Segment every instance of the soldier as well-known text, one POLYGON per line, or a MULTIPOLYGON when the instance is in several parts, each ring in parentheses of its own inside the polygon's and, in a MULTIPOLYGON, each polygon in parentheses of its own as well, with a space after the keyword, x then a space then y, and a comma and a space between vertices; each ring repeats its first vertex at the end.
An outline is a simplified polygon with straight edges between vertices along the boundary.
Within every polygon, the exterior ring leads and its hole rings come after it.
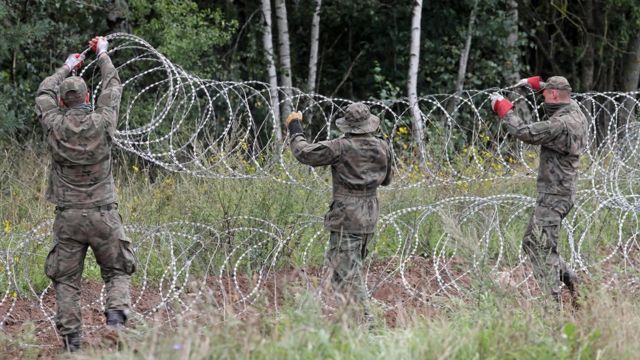
POLYGON ((561 223, 573 206, 575 198, 580 154, 584 151, 587 142, 588 122, 577 103, 571 99, 571 88, 567 79, 561 76, 554 76, 542 83, 540 76, 520 80, 518 86, 529 86, 537 91, 541 90, 544 98, 544 120, 527 124, 512 109, 513 105, 509 100, 496 93, 491 94, 491 102, 492 108, 504 122, 507 130, 511 135, 526 143, 537 145, 541 145, 537 185, 538 196, 535 210, 532 215, 523 239, 523 249, 532 261, 535 276, 544 291, 552 294, 555 299, 559 299, 561 282, 565 284, 575 300, 577 277, 556 252, 561 223))
POLYGON ((388 142, 373 135, 380 123, 379 118, 371 114, 368 107, 362 103, 354 103, 347 107, 344 117, 336 120, 337 127, 345 134, 341 138, 311 144, 306 140, 301 126, 302 116, 301 112, 292 112, 287 119, 287 126, 289 130, 291 151, 299 162, 313 166, 322 166, 331 165, 333 188, 333 200, 324 219, 324 225, 330 232, 329 249, 325 259, 332 272, 331 282, 335 291, 346 301, 365 306, 365 317, 368 298, 362 272, 363 261, 367 254, 367 245, 371 241, 379 214, 377 191, 378 186, 390 184, 392 177, 391 151, 388 142))
POLYGON ((118 329, 125 325, 130 305, 130 278, 135 269, 135 261, 130 241, 125 234, 117 208, 115 186, 111 169, 111 148, 116 128, 122 88, 118 74, 107 53, 108 41, 103 37, 96 37, 88 43, 98 58, 97 62, 101 71, 102 89, 94 110, 90 107, 88 90, 83 78, 76 76, 67 77, 71 71, 79 69, 82 65, 83 56, 76 54, 70 55, 63 66, 41 83, 37 92, 36 108, 51 155, 47 193, 47 200, 56 205, 55 211, 56 215, 53 226, 54 244, 46 259, 44 272, 53 281, 57 303, 56 326, 63 339, 65 349, 72 352, 80 350, 81 336, 80 285, 87 247, 92 248, 106 286, 106 309, 105 314, 107 326, 118 329))

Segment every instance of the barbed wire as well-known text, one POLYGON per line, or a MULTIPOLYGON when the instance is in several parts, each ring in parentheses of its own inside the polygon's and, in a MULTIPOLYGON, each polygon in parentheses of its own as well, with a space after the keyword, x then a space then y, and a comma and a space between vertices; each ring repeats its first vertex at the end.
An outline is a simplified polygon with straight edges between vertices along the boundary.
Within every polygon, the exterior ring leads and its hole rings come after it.
MULTIPOLYGON (((529 90, 510 87, 502 89, 468 90, 457 95, 443 94, 422 96, 419 100, 420 117, 428 134, 429 152, 424 154, 426 168, 420 168, 414 160, 420 151, 411 135, 411 115, 407 99, 371 100, 366 102, 381 120, 380 134, 390 140, 398 176, 393 185, 380 191, 392 193, 418 188, 436 191, 444 186, 459 192, 459 196, 439 198, 430 203, 420 198, 409 208, 390 209, 385 205, 366 265, 368 290, 387 310, 399 305, 384 299, 384 288, 404 291, 419 303, 432 304, 435 297, 464 296, 470 289, 469 278, 482 275, 531 297, 538 296, 520 244, 525 225, 536 199, 518 194, 475 196, 466 192, 478 183, 505 184, 517 179, 532 179, 536 172, 537 148, 512 139, 502 128, 490 108, 489 93, 499 91, 511 98, 519 112, 534 121, 541 120, 542 106, 529 90)), ((202 79, 174 64, 142 39, 128 34, 111 34, 109 53, 117 66, 124 85, 119 127, 114 140, 118 147, 165 170, 209 179, 254 179, 294 185, 316 191, 330 189, 326 170, 303 167, 287 151, 286 141, 277 137, 282 121, 275 118, 268 84, 256 81, 237 82, 202 79)), ((289 280, 318 295, 328 309, 333 307, 321 266, 327 235, 318 216, 308 216, 293 224, 276 224, 269 219, 234 217, 207 224, 183 220, 159 225, 125 225, 127 233, 133 239, 139 265, 133 279, 138 290, 132 301, 132 316, 140 320, 155 318, 162 311, 170 318, 191 312, 205 301, 225 313, 229 307, 242 312, 264 297, 278 305, 277 289, 289 280), (302 254, 294 261, 291 248, 302 254), (301 271, 291 270, 294 262, 301 271)), ((561 225, 568 238, 560 246, 570 265, 586 276, 617 263, 630 276, 637 276, 638 226, 638 161, 640 134, 637 118, 638 92, 624 93, 574 93, 574 98, 589 120, 589 138, 574 209, 561 225)), ((34 257, 43 257, 52 240, 51 220, 46 220, 26 233, 0 234, 0 241, 5 247, 0 253, 0 327, 10 318, 20 295, 37 297, 43 320, 54 330, 53 310, 44 300, 52 287, 43 282, 42 269, 33 269, 34 257)), ((279 104, 288 102, 304 114, 307 136, 315 141, 339 137, 333 122, 352 101, 278 88, 279 104)), ((96 100, 102 86, 94 59, 82 71, 96 100)), ((101 306, 104 302, 104 288, 98 298, 84 306, 101 306)))

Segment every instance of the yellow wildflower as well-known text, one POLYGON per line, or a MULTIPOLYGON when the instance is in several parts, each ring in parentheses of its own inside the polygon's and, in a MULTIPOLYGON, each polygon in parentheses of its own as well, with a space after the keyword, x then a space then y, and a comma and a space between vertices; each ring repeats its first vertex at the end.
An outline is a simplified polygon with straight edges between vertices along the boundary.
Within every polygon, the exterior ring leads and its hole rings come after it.
POLYGON ((410 132, 409 131, 408 127, 404 126, 402 126, 398 128, 398 133, 401 135, 406 135, 410 132))
POLYGON ((12 231, 12 227, 10 221, 8 220, 4 220, 3 225, 4 223, 4 232, 8 234, 9 233, 12 231))
POLYGON ((135 163, 133 166, 132 164, 132 169, 134 173, 136 173, 140 171, 140 169, 135 163))

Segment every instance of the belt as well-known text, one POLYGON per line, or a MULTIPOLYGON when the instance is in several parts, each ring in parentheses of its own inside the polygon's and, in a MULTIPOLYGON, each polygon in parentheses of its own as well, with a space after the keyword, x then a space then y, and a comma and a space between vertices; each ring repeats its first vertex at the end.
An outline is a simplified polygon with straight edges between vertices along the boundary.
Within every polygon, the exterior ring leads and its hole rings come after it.
POLYGON ((74 210, 78 210, 99 211, 109 211, 118 209, 118 204, 116 203, 112 203, 110 204, 102 205, 100 206, 90 207, 72 206, 74 205, 68 206, 56 206, 55 209, 56 211, 60 212, 73 209, 74 210))
POLYGON ((338 196, 357 197, 366 198, 373 197, 377 196, 377 192, 376 189, 364 190, 347 190, 342 189, 338 190, 334 190, 333 194, 338 196))

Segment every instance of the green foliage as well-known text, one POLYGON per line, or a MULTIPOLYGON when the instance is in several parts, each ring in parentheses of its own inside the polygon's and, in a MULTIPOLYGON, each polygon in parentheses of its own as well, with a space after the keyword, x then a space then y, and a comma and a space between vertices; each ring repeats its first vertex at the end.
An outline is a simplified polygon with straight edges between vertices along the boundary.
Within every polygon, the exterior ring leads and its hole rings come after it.
POLYGON ((215 77, 217 71, 220 71, 222 65, 218 60, 216 49, 228 42, 237 28, 237 21, 226 19, 220 10, 200 9, 196 3, 192 1, 162 0, 151 2, 144 0, 131 0, 130 5, 132 16, 132 20, 136 25, 133 33, 145 39, 174 62, 188 70, 205 77, 215 77))
MULTIPOLYGON (((266 80, 265 56, 262 46, 262 17, 260 1, 232 2, 123 0, 55 1, 38 0, 25 2, 5 1, 0 3, 0 108, 4 116, 0 126, 0 138, 15 140, 19 143, 40 137, 40 130, 33 112, 33 99, 39 82, 61 64, 69 53, 83 50, 88 39, 96 35, 119 31, 129 31, 144 38, 176 64, 201 77, 230 80, 266 80), (127 22, 127 27, 118 26, 115 20, 127 22)), ((614 90, 625 75, 616 72, 630 52, 629 45, 640 22, 640 9, 634 0, 593 0, 597 12, 586 14, 582 2, 518 2, 518 24, 513 23, 506 0, 480 0, 472 41, 464 88, 475 89, 507 85, 505 76, 518 70, 521 77, 534 72, 544 76, 557 73, 565 74, 578 90, 614 90), (583 62, 594 60, 594 84, 588 89, 582 80, 583 62), (586 52, 589 33, 595 40, 593 57, 586 52), (516 48, 508 40, 513 34, 518 36, 516 48), (519 63, 511 64, 514 52, 519 63), (514 24, 518 30, 512 34, 514 24)), ((320 15, 320 44, 317 82, 319 93, 354 99, 396 99, 406 95, 412 9, 405 0, 323 2, 320 15)), ((454 0, 446 2, 424 1, 422 13, 421 48, 418 82, 419 94, 447 93, 453 91, 461 54, 467 37, 469 16, 476 0, 454 0)), ((315 3, 311 1, 289 1, 287 5, 294 85, 303 89, 308 75, 310 23, 315 3)), ((153 99, 138 102, 131 124, 144 123, 153 99)), ((274 43, 277 51, 277 24, 273 21, 274 43)), ((132 74, 122 73, 123 79, 130 79, 132 74)))
MULTIPOLYGON (((480 264, 477 271, 469 276, 470 283, 465 298, 433 298, 433 304, 417 308, 399 307, 395 326, 385 326, 381 308, 373 308, 377 315, 376 328, 370 331, 350 322, 339 314, 332 318, 325 315, 314 297, 281 286, 287 302, 279 306, 277 316, 261 297, 243 313, 242 321, 203 304, 197 320, 177 321, 172 328, 153 328, 152 324, 136 323, 136 332, 122 332, 124 345, 121 353, 111 354, 99 348, 88 349, 91 358, 136 358, 143 354, 159 359, 181 358, 360 358, 435 359, 443 357, 457 359, 589 359, 598 358, 633 359, 640 349, 634 337, 640 328, 640 318, 637 314, 638 298, 632 293, 616 293, 610 286, 593 289, 586 287, 583 310, 577 314, 557 310, 540 298, 530 299, 511 288, 496 284, 487 274, 487 265, 480 264)), ((327 208, 329 193, 287 185, 277 181, 202 179, 170 173, 160 174, 152 184, 145 171, 118 158, 115 169, 122 214, 126 223, 147 228, 180 220, 209 224, 222 231, 238 225, 224 219, 236 216, 252 216, 269 220, 282 227, 285 236, 310 223, 311 227, 288 242, 272 271, 299 265, 308 240, 321 228, 321 217, 327 208)), ((47 177, 41 152, 31 151, 0 158, 0 215, 2 240, 13 241, 9 236, 27 234, 33 225, 51 217, 52 206, 42 196, 47 177)), ((444 230, 453 235, 462 269, 466 270, 479 242, 474 228, 483 222, 457 225, 453 211, 430 214, 419 230, 416 256, 432 254, 444 230)), ((49 243, 34 241, 14 261, 19 264, 12 275, 18 282, 17 299, 31 298, 49 283, 42 270, 49 243)), ((384 213, 436 201, 460 192, 457 184, 437 187, 420 187, 379 194, 384 213)), ((209 258, 214 252, 222 253, 216 244, 207 243, 201 248, 192 248, 192 238, 182 242, 176 235, 173 249, 186 256, 198 250, 204 252, 190 268, 190 276, 197 278, 220 268, 223 257, 209 258)), ((147 286, 158 286, 172 256, 166 242, 157 242, 154 248, 143 251, 146 257, 138 259, 146 271, 147 286)), ((581 249, 584 255, 598 253, 599 247, 611 249, 618 240, 610 236, 620 224, 603 212, 604 219, 594 219, 603 227, 591 229, 581 249)), ((35 330, 28 326, 14 338, 0 336, 0 352, 13 354, 29 354, 34 350, 35 330)), ((472 185, 464 191, 480 196, 501 192, 528 193, 533 189, 529 180, 524 185, 515 180, 496 186, 495 181, 472 185)), ((508 230, 503 265, 515 267, 518 242, 528 218, 523 213, 508 230)), ((397 251, 396 232, 391 226, 382 230, 370 249, 377 259, 386 259, 397 251)), ((262 263, 274 245, 269 243, 250 251, 237 269, 249 277, 256 268, 256 259, 262 263)), ((327 234, 323 234, 309 250, 306 265, 313 267, 321 264, 327 234)), ((247 239, 264 241, 260 234, 238 231, 223 239, 235 246, 247 239)), ((99 270, 91 255, 85 262, 85 278, 99 280, 99 270)), ((590 269, 593 279, 610 278, 612 269, 601 270, 597 266, 590 269)), ((398 224, 414 225, 417 217, 413 213, 398 217, 398 224)), ((245 159, 231 157, 228 162, 231 167, 251 166, 245 159)), ((304 178, 306 166, 294 166, 289 169, 296 178, 304 178)), ((134 287, 142 283, 142 270, 133 275, 134 287)), ((175 234, 193 231, 178 224, 172 230, 175 234)), ((132 233, 133 243, 141 246, 140 233, 132 233)), ((489 256, 495 259, 498 249, 488 248, 489 256)), ((0 275, 0 292, 8 286, 0 275)), ((190 233, 205 239, 212 234, 190 233)), ((458 170, 462 171, 466 166, 460 159, 458 170)), ((585 259, 589 264, 597 263, 596 259, 585 259)), ((171 284, 164 282, 165 293, 171 284)), ((232 264, 239 259, 231 255, 232 264)), ((487 216, 479 211, 480 220, 487 216)), ((398 178, 411 175, 399 173, 398 178)))
POLYGON ((105 33, 107 29, 106 21, 102 12, 105 1, 96 0, 79 2, 38 0, 26 2, 3 1, 0 5, 0 21, 3 25, 0 29, 0 106, 3 116, 0 126, 0 141, 3 136, 21 140, 35 138, 33 134, 39 134, 39 130, 33 109, 35 94, 39 83, 56 68, 62 65, 69 53, 82 51, 91 37, 98 33, 105 33))

